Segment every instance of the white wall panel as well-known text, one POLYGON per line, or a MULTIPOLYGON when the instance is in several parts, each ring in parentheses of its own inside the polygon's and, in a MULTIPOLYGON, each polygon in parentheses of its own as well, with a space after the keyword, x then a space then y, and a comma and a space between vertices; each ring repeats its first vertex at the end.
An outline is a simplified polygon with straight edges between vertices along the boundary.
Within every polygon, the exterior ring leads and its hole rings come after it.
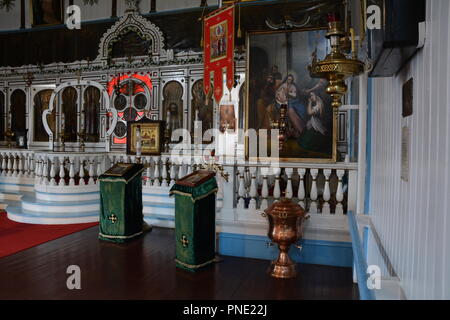
MULTIPOLYGON (((399 278, 408 299, 450 299, 450 251, 448 250, 450 238, 450 219, 449 215, 450 177, 449 167, 450 149, 450 62, 450 38, 449 31, 450 2, 446 0, 427 1, 427 38, 426 45, 398 75, 390 78, 373 79, 372 114, 372 170, 371 177, 370 214, 376 229, 399 278), (401 180, 401 134, 402 126, 409 126, 411 131, 410 156, 410 178, 408 182, 401 180), (414 77, 414 114, 407 118, 402 118, 402 84, 410 78, 414 77)), ((369 251, 369 264, 376 263, 378 258, 369 251)))

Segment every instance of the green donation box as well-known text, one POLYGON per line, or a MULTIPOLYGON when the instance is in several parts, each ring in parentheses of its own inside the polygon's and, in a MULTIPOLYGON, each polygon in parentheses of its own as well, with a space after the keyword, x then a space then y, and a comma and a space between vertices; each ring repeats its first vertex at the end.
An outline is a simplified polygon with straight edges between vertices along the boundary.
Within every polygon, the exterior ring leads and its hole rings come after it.
POLYGON ((170 194, 175 196, 175 221, 176 243, 176 266, 180 268, 194 272, 213 263, 215 259, 215 218, 217 183, 215 177, 215 173, 210 171, 201 170, 196 171, 177 181, 170 190, 170 194))
POLYGON ((141 175, 144 169, 143 164, 134 164, 118 163, 111 168, 101 176, 99 177, 100 185, 100 228, 99 239, 114 242, 123 243, 139 236, 143 233, 143 223, 142 184, 141 175))

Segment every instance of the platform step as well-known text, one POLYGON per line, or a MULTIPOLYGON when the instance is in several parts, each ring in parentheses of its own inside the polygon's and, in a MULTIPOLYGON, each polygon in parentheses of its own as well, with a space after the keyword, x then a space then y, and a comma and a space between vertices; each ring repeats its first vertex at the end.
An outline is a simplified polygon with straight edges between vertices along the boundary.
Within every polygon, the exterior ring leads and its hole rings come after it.
POLYGON ((100 210, 100 202, 97 200, 84 201, 70 202, 58 202, 38 199, 33 195, 25 195, 21 200, 23 209, 34 212, 49 212, 53 213, 64 212, 68 213, 87 212, 92 212, 100 210))
POLYGON ((23 223, 38 224, 69 224, 82 223, 99 222, 99 211, 71 213, 73 212, 37 212, 23 209, 19 206, 11 206, 7 208, 8 219, 15 221, 23 223))

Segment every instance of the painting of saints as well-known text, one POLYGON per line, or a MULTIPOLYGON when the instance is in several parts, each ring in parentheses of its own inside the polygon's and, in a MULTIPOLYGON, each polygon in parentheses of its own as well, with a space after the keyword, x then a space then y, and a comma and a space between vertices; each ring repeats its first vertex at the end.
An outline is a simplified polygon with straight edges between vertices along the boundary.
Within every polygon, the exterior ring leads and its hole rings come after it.
POLYGON ((250 35, 248 56, 249 64, 248 76, 249 84, 247 111, 248 116, 246 129, 255 129, 257 132, 262 129, 270 130, 275 124, 279 124, 280 110, 283 105, 287 107, 286 123, 286 139, 279 154, 283 161, 312 161, 316 160, 335 161, 336 153, 336 134, 337 126, 331 105, 331 98, 326 92, 327 80, 311 78, 307 67, 311 62, 311 52, 318 52, 324 56, 326 51, 326 38, 323 30, 308 31, 268 33, 255 33, 250 35))
POLYGON ((63 11, 62 0, 30 0, 32 9, 32 25, 35 26, 49 25, 62 24, 63 16, 63 11))
POLYGON ((217 60, 225 56, 226 56, 227 50, 227 24, 228 23, 224 22, 222 23, 211 27, 211 61, 217 60))

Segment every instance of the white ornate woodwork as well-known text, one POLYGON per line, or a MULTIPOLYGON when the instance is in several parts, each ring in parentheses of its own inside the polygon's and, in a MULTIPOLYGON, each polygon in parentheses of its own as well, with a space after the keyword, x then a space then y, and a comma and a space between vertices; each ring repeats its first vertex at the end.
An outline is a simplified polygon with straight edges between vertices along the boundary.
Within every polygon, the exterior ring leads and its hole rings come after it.
POLYGON ((112 44, 117 41, 127 32, 131 30, 135 32, 140 36, 151 42, 150 49, 147 56, 152 56, 154 62, 159 62, 161 58, 167 58, 167 53, 164 47, 164 37, 162 31, 154 24, 142 16, 135 10, 130 10, 125 13, 125 15, 118 20, 103 36, 100 41, 98 55, 96 60, 106 63, 109 57, 112 44))

